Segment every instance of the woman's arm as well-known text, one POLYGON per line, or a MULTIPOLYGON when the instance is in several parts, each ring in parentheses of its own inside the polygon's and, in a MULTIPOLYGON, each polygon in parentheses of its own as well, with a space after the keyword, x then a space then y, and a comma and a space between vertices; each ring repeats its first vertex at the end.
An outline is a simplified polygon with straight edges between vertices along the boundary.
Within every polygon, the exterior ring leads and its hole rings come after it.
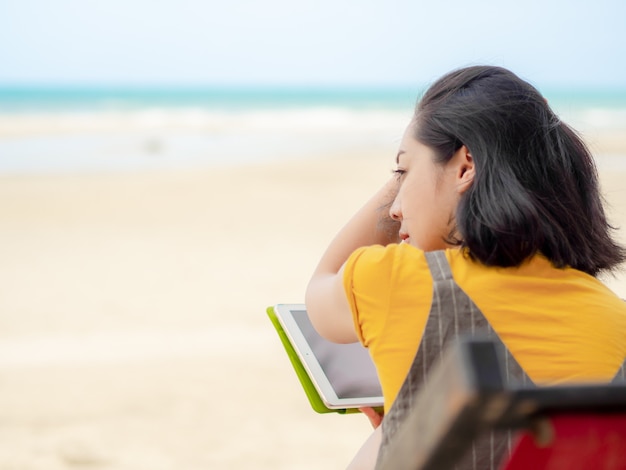
POLYGON ((364 443, 348 466, 346 470, 372 470, 375 468, 379 450, 382 440, 382 428, 378 427, 364 443))
POLYGON ((323 255, 307 287, 305 301, 310 319, 318 332, 331 341, 345 343, 357 341, 349 305, 343 287, 343 265, 353 251, 359 247, 377 244, 385 245, 399 241, 397 224, 388 217, 388 209, 396 194, 398 182, 393 177, 357 212, 335 237, 323 255))

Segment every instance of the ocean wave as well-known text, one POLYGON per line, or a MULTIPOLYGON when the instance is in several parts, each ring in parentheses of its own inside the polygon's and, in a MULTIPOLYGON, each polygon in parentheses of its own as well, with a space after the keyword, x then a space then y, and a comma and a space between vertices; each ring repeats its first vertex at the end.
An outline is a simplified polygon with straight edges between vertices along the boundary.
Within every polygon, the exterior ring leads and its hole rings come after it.
POLYGON ((563 120, 575 128, 582 130, 594 129, 597 130, 605 130, 626 129, 626 108, 614 108, 591 107, 579 109, 563 111, 560 115, 563 120))
POLYGON ((149 108, 126 111, 77 111, 0 113, 0 138, 47 134, 97 132, 117 132, 182 130, 214 133, 278 131, 283 132, 339 132, 360 130, 366 132, 393 128, 402 129, 411 117, 411 110, 355 110, 346 108, 324 107, 313 107, 297 109, 258 109, 252 110, 218 111, 196 108, 169 109, 163 108, 149 108))
POLYGON ((316 107, 304 109, 281 109, 218 111, 194 108, 175 109, 150 108, 128 111, 107 111, 0 114, 0 172, 69 171, 147 168, 165 168, 223 164, 235 164, 276 160, 306 158, 311 156, 368 150, 382 148, 384 152, 396 147, 411 116, 411 111, 385 110, 355 110, 333 107, 316 107))

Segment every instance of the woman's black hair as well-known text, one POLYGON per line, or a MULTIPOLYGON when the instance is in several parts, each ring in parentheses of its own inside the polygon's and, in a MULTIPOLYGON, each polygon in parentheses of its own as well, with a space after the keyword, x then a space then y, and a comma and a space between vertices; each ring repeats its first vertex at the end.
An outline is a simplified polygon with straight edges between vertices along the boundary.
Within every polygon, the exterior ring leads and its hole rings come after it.
POLYGON ((445 164, 463 144, 474 159, 475 175, 472 185, 461 197, 455 215, 455 227, 449 241, 468 250, 469 256, 489 266, 518 266, 539 251, 557 267, 569 266, 593 275, 605 270, 611 270, 626 259, 626 250, 611 238, 612 227, 607 222, 599 189, 597 172, 591 155, 581 138, 558 118, 535 88, 506 69, 490 66, 473 66, 454 71, 442 77, 429 88, 418 103, 414 118, 416 139, 434 150, 438 163, 445 164))

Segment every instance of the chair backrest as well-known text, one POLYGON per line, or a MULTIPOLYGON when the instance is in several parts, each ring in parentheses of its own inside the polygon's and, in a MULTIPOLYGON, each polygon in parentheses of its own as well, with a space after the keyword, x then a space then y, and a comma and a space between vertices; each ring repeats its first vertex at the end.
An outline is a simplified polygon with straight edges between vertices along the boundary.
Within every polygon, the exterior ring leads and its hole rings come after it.
POLYGON ((626 383, 620 380, 610 384, 587 384, 541 387, 518 387, 507 384, 497 343, 487 338, 462 337, 449 345, 441 361, 434 368, 427 383, 417 391, 415 399, 389 445, 388 450, 377 463, 377 470, 434 470, 451 469, 461 462, 474 442, 490 430, 511 431, 519 439, 509 458, 502 463, 495 461, 491 467, 506 470, 538 469, 555 470, 597 469, 604 470, 626 470, 626 383))

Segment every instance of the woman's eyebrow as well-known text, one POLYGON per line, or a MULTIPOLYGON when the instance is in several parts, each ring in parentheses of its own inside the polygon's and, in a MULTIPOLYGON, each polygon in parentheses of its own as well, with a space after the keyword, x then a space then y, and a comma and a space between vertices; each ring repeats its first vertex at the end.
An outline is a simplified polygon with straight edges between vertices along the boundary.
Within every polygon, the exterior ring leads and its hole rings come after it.
POLYGON ((400 150, 397 155, 396 158, 396 164, 399 164, 399 158, 402 154, 407 153, 403 150, 400 150))

